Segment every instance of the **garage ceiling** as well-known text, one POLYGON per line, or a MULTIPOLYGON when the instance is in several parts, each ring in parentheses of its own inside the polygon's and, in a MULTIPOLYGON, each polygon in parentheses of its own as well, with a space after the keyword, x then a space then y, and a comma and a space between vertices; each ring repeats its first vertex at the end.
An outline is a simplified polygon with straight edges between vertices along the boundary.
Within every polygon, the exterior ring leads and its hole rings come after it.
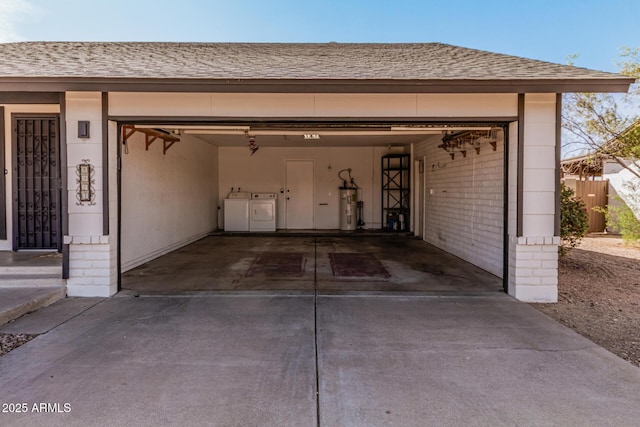
MULTIPOLYGON (((420 142, 432 138, 440 141, 441 135, 416 135, 360 134, 344 135, 326 134, 309 132, 308 135, 318 135, 320 139, 305 139, 304 134, 296 134, 262 135, 258 132, 250 134, 255 138, 256 144, 262 147, 285 147, 289 148, 310 147, 360 147, 383 146, 402 146, 420 142)), ((213 145, 220 147, 245 147, 248 142, 246 135, 227 135, 205 134, 191 133, 213 145)))
POLYGON ((175 135, 192 135, 218 147, 246 147, 250 136, 254 138, 257 145, 261 147, 280 147, 289 148, 312 147, 345 147, 404 146, 425 141, 440 141, 446 132, 475 129, 490 129, 491 125, 481 125, 433 127, 395 127, 391 126, 381 127, 374 127, 347 125, 308 127, 297 126, 239 125, 224 126, 210 125, 172 125, 166 124, 154 124, 136 125, 136 127, 162 129, 166 132, 175 135))

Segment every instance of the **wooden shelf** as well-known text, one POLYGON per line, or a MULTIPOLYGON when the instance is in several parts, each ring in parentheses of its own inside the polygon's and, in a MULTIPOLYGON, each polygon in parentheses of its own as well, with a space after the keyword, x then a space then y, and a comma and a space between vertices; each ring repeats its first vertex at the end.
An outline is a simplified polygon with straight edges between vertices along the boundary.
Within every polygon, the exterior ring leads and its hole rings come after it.
POLYGON ((163 154, 166 154, 169 148, 177 142, 181 140, 179 137, 172 135, 161 130, 149 128, 138 128, 133 125, 123 125, 122 129, 123 133, 123 144, 134 134, 137 132, 145 134, 145 149, 148 151, 150 145, 157 140, 163 141, 163 154))

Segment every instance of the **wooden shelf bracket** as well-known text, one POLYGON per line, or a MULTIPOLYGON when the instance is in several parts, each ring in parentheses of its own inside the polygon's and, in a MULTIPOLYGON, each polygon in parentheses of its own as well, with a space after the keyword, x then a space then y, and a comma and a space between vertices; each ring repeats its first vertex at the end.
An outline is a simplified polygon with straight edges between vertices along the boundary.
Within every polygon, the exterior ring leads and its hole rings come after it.
POLYGON ((133 125, 125 125, 122 127, 123 133, 123 144, 125 144, 130 137, 137 132, 143 133, 145 136, 145 148, 148 152, 150 145, 157 140, 163 140, 163 155, 166 155, 166 153, 170 147, 180 140, 180 138, 165 131, 159 129, 145 128, 138 128, 133 125))

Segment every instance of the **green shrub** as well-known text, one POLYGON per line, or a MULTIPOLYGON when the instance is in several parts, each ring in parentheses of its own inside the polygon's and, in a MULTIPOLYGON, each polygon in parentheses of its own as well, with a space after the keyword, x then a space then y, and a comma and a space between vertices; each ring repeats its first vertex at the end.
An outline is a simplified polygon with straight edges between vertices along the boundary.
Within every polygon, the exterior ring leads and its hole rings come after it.
POLYGON ((576 197, 574 191, 561 183, 561 234, 560 232, 561 241, 559 250, 561 255, 565 254, 571 249, 577 246, 588 230, 589 225, 587 212, 583 201, 576 197))
MULTIPOLYGON (((629 206, 618 194, 612 197, 618 202, 603 208, 594 208, 594 210, 604 213, 606 222, 608 228, 620 233, 626 244, 636 244, 640 243, 640 220, 629 207, 629 206)), ((627 200, 631 205, 640 206, 640 184, 633 181, 626 181, 623 185, 627 200)))
POLYGON ((615 208, 615 214, 616 228, 619 229, 623 239, 627 243, 634 243, 640 240, 640 220, 638 220, 631 209, 625 204, 624 204, 615 208))
POLYGON ((624 202, 616 206, 609 206, 606 208, 594 208, 594 210, 604 213, 607 226, 607 228, 613 229, 619 231, 624 242, 630 244, 638 244, 640 241, 640 222, 633 212, 624 202))

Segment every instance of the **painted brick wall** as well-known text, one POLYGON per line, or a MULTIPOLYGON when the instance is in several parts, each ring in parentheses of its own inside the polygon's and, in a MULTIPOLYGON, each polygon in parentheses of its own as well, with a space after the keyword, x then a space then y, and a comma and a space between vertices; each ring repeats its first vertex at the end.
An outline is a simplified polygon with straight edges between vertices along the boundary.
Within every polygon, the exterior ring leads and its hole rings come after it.
POLYGON ((414 156, 426 156, 425 172, 426 176, 425 217, 425 240, 430 243, 500 277, 503 273, 503 198, 504 188, 503 165, 503 139, 501 135, 495 152, 490 145, 482 146, 479 154, 472 150, 468 152, 466 158, 459 154, 452 160, 448 153, 437 147, 441 141, 439 136, 414 146, 414 156))
POLYGON ((107 297, 115 294, 115 261, 109 236, 79 236, 68 239, 69 247, 69 277, 67 284, 69 296, 98 296, 107 297))
POLYGON ((66 97, 67 158, 68 167, 67 173, 69 208, 69 234, 64 237, 64 242, 69 245, 69 278, 67 282, 67 295, 72 296, 98 296, 107 297, 113 295, 117 290, 116 254, 117 208, 114 202, 117 198, 116 175, 116 155, 117 143, 115 139, 115 124, 111 124, 113 128, 109 153, 109 167, 110 171, 109 190, 111 215, 110 222, 110 235, 104 235, 102 214, 103 210, 102 113, 102 96, 100 92, 67 92, 66 97), (95 178, 94 188, 96 196, 93 203, 76 203, 77 183, 76 166, 87 160, 94 166, 95 178), (77 138, 78 120, 90 120, 91 138, 77 138))
POLYGON ((109 226, 109 235, 103 235, 96 230, 92 235, 65 236, 65 243, 69 245, 69 278, 67 282, 67 295, 72 296, 96 296, 109 297, 117 292, 117 191, 117 124, 110 121, 108 125, 109 139, 109 207, 110 211, 109 226))
POLYGON ((558 251, 559 237, 510 237, 509 250, 509 294, 522 301, 537 302, 557 302, 558 258, 558 251))
MULTIPOLYGON (((555 228, 555 203, 557 198, 555 173, 556 161, 555 156, 556 136, 556 94, 526 94, 524 98, 524 139, 523 150, 524 154, 522 175, 523 189, 521 204, 522 208, 522 235, 518 237, 515 225, 515 206, 510 206, 509 237, 509 262, 508 293, 520 300, 530 302, 557 302, 557 264, 558 260, 557 249, 560 237, 554 236, 555 228)), ((515 202, 515 192, 516 178, 515 173, 510 179, 510 200, 515 202)), ((515 153, 517 139, 512 132, 510 155, 515 153)), ((515 154, 510 157, 510 172, 515 171, 515 154)), ((516 127, 512 126, 514 132, 516 127)))

